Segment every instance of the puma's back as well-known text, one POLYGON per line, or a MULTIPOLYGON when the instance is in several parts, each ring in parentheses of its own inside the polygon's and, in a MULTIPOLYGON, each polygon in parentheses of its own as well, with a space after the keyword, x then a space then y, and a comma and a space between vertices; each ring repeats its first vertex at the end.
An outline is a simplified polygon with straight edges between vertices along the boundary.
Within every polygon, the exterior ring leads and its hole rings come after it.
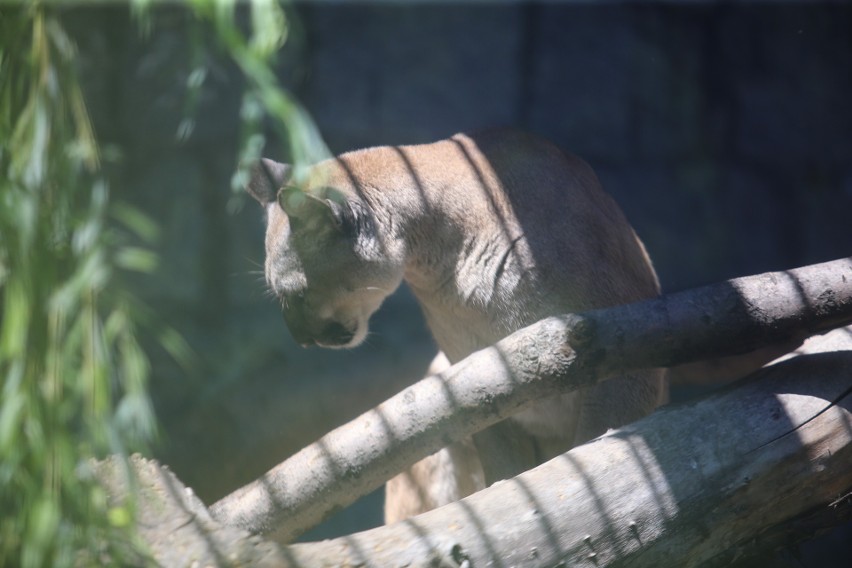
MULTIPOLYGON (((533 136, 511 130, 458 136, 428 145, 373 148, 345 154, 313 167, 307 176, 294 180, 288 167, 266 160, 256 168, 248 189, 268 210, 266 278, 282 304, 286 322, 299 342, 333 347, 351 347, 366 336, 369 317, 404 278, 415 293, 437 343, 450 364, 546 316, 635 301, 658 294, 658 282, 644 249, 614 201, 604 193, 588 164, 533 136)), ((661 371, 649 371, 639 376, 614 379, 588 390, 544 401, 513 418, 540 462, 605 431, 648 414, 666 395, 661 371)), ((484 485, 484 475, 471 440, 429 457, 388 483, 386 517, 390 522, 457 499, 484 485)))
POLYGON ((645 251, 615 202, 604 192, 590 167, 583 161, 534 136, 511 130, 472 136, 460 135, 426 147, 399 148, 420 180, 416 207, 427 210, 426 230, 412 238, 425 240, 425 254, 413 255, 406 277, 426 310, 435 338, 452 362, 548 315, 634 301, 659 294, 659 285, 645 251), (441 255, 434 256, 436 236, 440 236, 441 255), (463 336, 474 333, 482 336, 468 339, 463 336), (436 281, 444 286, 434 289, 436 281))

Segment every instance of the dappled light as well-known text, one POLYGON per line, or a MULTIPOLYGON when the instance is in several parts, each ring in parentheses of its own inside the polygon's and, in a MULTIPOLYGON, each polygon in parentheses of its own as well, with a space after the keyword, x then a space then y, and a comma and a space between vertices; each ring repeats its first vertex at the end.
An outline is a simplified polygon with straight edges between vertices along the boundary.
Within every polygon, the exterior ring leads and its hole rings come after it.
MULTIPOLYGON (((710 507, 720 519, 741 509, 738 499, 756 500, 748 493, 779 482, 779 467, 799 468, 789 455, 809 459, 813 440, 794 435, 798 427, 813 427, 802 417, 810 417, 828 426, 839 423, 844 434, 817 438, 815 443, 831 445, 812 475, 834 476, 850 456, 842 448, 848 441, 848 356, 841 353, 798 358, 763 371, 740 387, 699 403, 674 406, 571 451, 515 479, 500 482, 466 500, 420 516, 415 526, 426 531, 429 554, 449 554, 436 546, 468 526, 482 546, 480 554, 494 563, 506 558, 507 549, 483 535, 503 535, 501 527, 532 531, 537 537, 524 533, 538 554, 557 559, 580 552, 563 542, 565 538, 581 539, 570 523, 582 522, 583 531, 591 532, 588 514, 600 519, 599 531, 591 537, 598 549, 584 552, 602 562, 606 558, 626 558, 656 545, 681 547, 693 538, 696 557, 713 553, 711 534, 723 539, 728 526, 720 521, 718 532, 700 519, 702 508, 710 507), (840 421, 819 413, 838 401, 845 412, 840 421), (789 396, 791 387, 813 393, 806 405, 789 396), (553 507, 567 507, 572 513, 547 512, 553 507), (544 487, 561 493, 543 497, 544 487), (730 508, 719 508, 726 498, 731 500, 730 508), (513 514, 499 513, 500 506, 513 510, 513 514), (797 369, 807 370, 805 382, 797 369), (719 431, 705 430, 710 423, 719 431), (521 508, 510 499, 520 499, 521 508)), ((595 357, 583 364, 584 352, 553 362, 551 356, 571 334, 571 326, 553 317, 518 333, 401 393, 381 407, 385 432, 392 432, 403 465, 432 451, 435 446, 465 436, 531 402, 530 396, 540 396, 591 380, 610 363, 595 357), (437 402, 439 416, 419 430, 434 440, 430 446, 412 427, 420 422, 409 405, 415 401, 419 408, 437 402), (397 413, 410 421, 410 428, 389 427, 397 413), (394 400, 409 403, 403 412, 394 400), (490 386, 493 376, 505 377, 490 386), (486 395, 479 403, 470 396, 486 395)), ((784 328, 789 334, 822 327, 821 321, 849 320, 850 293, 836 284, 844 281, 848 259, 788 272, 799 281, 814 310, 799 318, 789 317, 798 304, 761 299, 759 284, 777 282, 777 274, 740 279, 733 286, 742 293, 738 310, 732 311, 721 289, 733 287, 726 282, 710 288, 645 302, 646 309, 659 314, 658 301, 672 303, 663 313, 678 313, 678 305, 695 306, 698 298, 714 298, 717 303, 703 306, 718 327, 751 325, 753 334, 767 326, 763 341, 776 340, 784 328), (833 282, 834 300, 830 309, 818 299, 827 297, 816 281, 833 282), (752 320, 742 316, 757 312, 765 317, 752 320), (836 267, 839 280, 828 277, 836 267), (771 313, 780 306, 789 313, 771 313)), ((597 338, 584 337, 584 345, 595 354, 595 341, 609 336, 608 325, 623 330, 625 315, 633 324, 631 339, 619 346, 629 352, 644 352, 642 341, 654 341, 660 323, 636 316, 644 304, 589 313, 597 338)), ((669 357, 673 348, 684 359, 737 348, 741 331, 705 345, 693 343, 653 350, 640 360, 669 357)), ((347 538, 358 540, 361 550, 373 550, 375 539, 394 541, 394 525, 347 538)), ((357 421, 346 427, 361 433, 364 427, 357 421)), ((689 325, 688 319, 668 319, 670 324, 689 325)), ((348 448, 355 457, 362 453, 350 440, 348 448)), ((473 558, 473 543, 459 544, 473 558)), ((779 521, 794 513, 781 507, 779 521)), ((372 481, 378 484, 392 472, 386 472, 372 481)), ((796 477, 788 474, 784 483, 797 483, 796 477)), ((769 513, 761 508, 752 519, 769 513)))
POLYGON ((95 4, 68 1, 0 6, 0 565, 27 568, 75 565, 477 567, 719 566, 776 568, 766 557, 852 517, 852 261, 848 254, 850 76, 846 6, 761 3, 639 6, 628 3, 282 3, 277 1, 95 4), (375 493, 385 484, 385 526, 375 493))
POLYGON ((800 511, 801 496, 818 492, 829 500, 849 483, 844 477, 852 464, 849 427, 852 398, 845 396, 831 409, 804 425, 796 426, 846 390, 852 362, 847 352, 803 356, 769 369, 738 387, 699 402, 674 406, 577 448, 511 480, 501 481, 471 497, 399 523, 330 541, 274 548, 277 559, 286 558, 286 566, 308 567, 322 559, 336 563, 383 565, 390 562, 424 566, 436 561, 507 566, 530 560, 545 566, 593 561, 601 565, 658 565, 659 560, 687 550, 693 562, 727 557, 732 560, 769 518, 781 522, 800 511), (715 435, 705 436, 702 431, 710 418, 715 419, 715 435), (810 489, 799 487, 805 463, 810 489), (762 443, 767 436, 777 439, 770 444, 762 443), (742 543, 731 549, 730 538, 742 543))

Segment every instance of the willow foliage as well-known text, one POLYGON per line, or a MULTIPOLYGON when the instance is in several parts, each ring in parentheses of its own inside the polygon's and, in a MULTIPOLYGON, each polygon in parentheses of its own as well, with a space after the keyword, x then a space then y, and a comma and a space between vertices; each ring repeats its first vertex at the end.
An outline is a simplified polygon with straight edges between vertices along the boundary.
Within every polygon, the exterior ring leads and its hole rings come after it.
MULTIPOLYGON (((274 72, 277 54, 288 38, 291 23, 281 3, 275 0, 254 0, 244 3, 237 3, 232 0, 186 0, 201 25, 212 30, 227 54, 236 64, 246 79, 247 86, 243 96, 240 112, 244 129, 240 163, 245 164, 258 159, 266 142, 262 126, 264 122, 270 123, 276 135, 288 149, 290 161, 294 164, 296 179, 302 174, 307 166, 329 157, 329 152, 310 117, 288 91, 281 86, 274 72)), ((245 169, 239 169, 232 183, 234 189, 241 189, 246 183, 245 169)), ((201 87, 203 81, 190 76, 188 83, 190 90, 201 87)), ((199 69, 195 77, 204 77, 203 70, 199 69)))
POLYGON ((137 268, 150 266, 150 252, 123 245, 122 232, 108 224, 109 191, 98 171, 98 149, 74 67, 75 47, 56 18, 39 5, 4 10, 1 21, 0 70, 0 224, 0 381, 0 510, 14 514, 0 516, 0 565, 65 566, 88 561, 121 561, 129 551, 127 529, 131 515, 128 504, 110 508, 104 493, 86 473, 86 459, 143 446, 153 435, 155 424, 147 392, 148 362, 138 343, 130 294, 111 287, 116 267, 137 268))
MULTIPOLYGON (((111 203, 108 184, 99 170, 99 152, 75 66, 76 50, 54 9, 71 1, 0 7, 0 565, 31 567, 144 563, 144 554, 133 542, 133 503, 112 504, 86 468, 90 459, 145 448, 155 435, 156 425, 147 390, 150 363, 140 346, 138 328, 144 313, 116 276, 122 270, 152 270, 157 260, 146 248, 132 245, 155 236, 157 228, 137 211, 111 203)), ((313 162, 326 151, 308 117, 277 82, 271 66, 286 37, 287 19, 277 2, 259 0, 249 3, 249 25, 239 24, 235 2, 188 0, 198 24, 210 28, 248 79, 241 113, 246 130, 242 158, 256 158, 265 143, 259 126, 266 116, 274 121, 297 163, 313 162)), ((203 70, 187 79, 189 93, 203 87, 203 70)), ((180 353, 181 343, 170 335, 166 347, 180 353)), ((148 2, 135 2, 137 13, 145 14, 148 2)))

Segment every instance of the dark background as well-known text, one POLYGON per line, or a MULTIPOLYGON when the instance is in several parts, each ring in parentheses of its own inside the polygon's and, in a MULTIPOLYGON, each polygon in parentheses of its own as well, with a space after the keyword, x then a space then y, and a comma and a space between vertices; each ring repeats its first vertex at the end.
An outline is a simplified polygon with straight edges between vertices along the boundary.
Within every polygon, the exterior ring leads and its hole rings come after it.
MULTIPOLYGON (((685 2, 625 3, 316 3, 295 5, 293 36, 280 58, 279 76, 310 111, 333 153, 372 145, 430 142, 462 130, 513 125, 540 133, 589 161, 646 243, 667 292, 737 276, 787 268, 852 255, 852 7, 840 2, 685 2)), ((241 76, 187 13, 175 7, 155 9, 151 33, 142 35, 125 8, 103 6, 69 11, 65 18, 80 48, 80 60, 91 113, 107 159, 114 197, 138 205, 162 226, 160 271, 132 283, 152 308, 186 337, 200 359, 192 371, 183 370, 154 348, 153 393, 163 434, 156 454, 209 504, 330 430, 420 377, 435 350, 411 294, 401 289, 374 318, 369 343, 348 353, 298 348, 290 338, 273 301, 264 296, 261 210, 252 201, 234 197, 230 187, 240 136, 241 76), (200 62, 209 70, 194 112, 196 128, 188 140, 179 144, 175 135, 188 107, 186 78, 200 62)), ((373 495, 311 535, 314 539, 380 524, 381 495, 373 495)), ((804 550, 810 566, 822 566, 821 549, 804 550)), ((273 140, 266 155, 286 160, 273 140)))

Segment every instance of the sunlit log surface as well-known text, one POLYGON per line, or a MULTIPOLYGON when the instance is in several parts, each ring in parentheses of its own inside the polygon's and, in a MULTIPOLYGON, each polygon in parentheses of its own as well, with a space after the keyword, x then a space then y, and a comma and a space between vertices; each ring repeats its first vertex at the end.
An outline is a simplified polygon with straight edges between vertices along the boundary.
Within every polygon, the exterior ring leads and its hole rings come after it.
POLYGON ((542 320, 469 357, 440 374, 424 379, 371 411, 330 433, 255 481, 212 505, 211 513, 218 521, 286 542, 377 487, 404 468, 453 441, 460 440, 522 410, 539 399, 576 389, 632 369, 664 366, 736 354, 852 322, 852 259, 842 259, 797 269, 741 278, 629 305, 542 320))
MULTIPOLYGON (((253 564, 260 566, 649 566, 720 566, 746 551, 762 531, 820 506, 827 507, 852 489, 852 402, 847 395, 852 381, 852 351, 801 356, 766 369, 742 385, 699 402, 671 407, 573 450, 511 480, 501 482, 469 498, 404 522, 328 541, 283 546, 264 541, 241 530, 216 524, 173 476, 150 462, 135 460, 140 479, 141 532, 158 562, 165 566, 253 564)), ((120 495, 123 490, 113 474, 111 494, 120 495)))

